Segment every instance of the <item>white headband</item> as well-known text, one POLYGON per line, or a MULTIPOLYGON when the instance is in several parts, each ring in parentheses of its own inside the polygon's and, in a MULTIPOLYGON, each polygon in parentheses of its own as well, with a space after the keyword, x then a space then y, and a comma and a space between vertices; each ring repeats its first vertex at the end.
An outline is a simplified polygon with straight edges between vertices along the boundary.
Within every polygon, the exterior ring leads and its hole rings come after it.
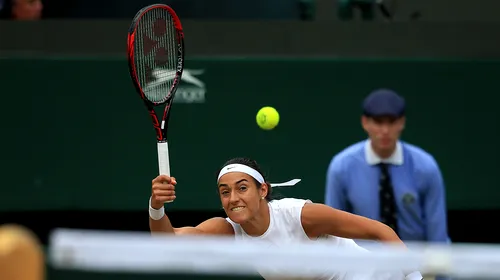
MULTIPOLYGON (((231 164, 224 167, 223 167, 218 176, 217 182, 218 181, 219 181, 222 176, 228 173, 233 172, 239 172, 244 173, 255 178, 260 184, 265 183, 263 176, 256 170, 248 166, 241 164, 231 164)), ((293 186, 302 180, 300 179, 293 179, 289 181, 281 183, 270 183, 271 187, 288 186, 293 186)))

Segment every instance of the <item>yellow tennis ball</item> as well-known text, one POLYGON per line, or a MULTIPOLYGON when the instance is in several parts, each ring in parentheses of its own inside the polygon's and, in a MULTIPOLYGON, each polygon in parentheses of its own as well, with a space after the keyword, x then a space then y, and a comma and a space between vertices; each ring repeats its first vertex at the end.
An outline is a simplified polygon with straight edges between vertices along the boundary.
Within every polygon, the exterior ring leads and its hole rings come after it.
POLYGON ((279 122, 280 117, 279 114, 276 109, 272 107, 267 106, 262 108, 258 111, 256 118, 257 123, 259 127, 265 130, 270 130, 277 126, 279 122))

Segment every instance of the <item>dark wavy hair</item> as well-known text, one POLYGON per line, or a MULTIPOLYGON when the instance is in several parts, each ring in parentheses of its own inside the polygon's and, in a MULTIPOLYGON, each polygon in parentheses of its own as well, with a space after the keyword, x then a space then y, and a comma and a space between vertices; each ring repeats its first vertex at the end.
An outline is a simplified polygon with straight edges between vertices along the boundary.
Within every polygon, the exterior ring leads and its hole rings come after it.
MULTIPOLYGON (((253 169, 254 169, 261 174, 264 179, 265 182, 268 186, 268 190, 267 194, 265 198, 268 202, 274 199, 272 192, 272 189, 270 184, 267 180, 265 175, 256 161, 248 158, 241 157, 237 157, 229 160, 226 162, 224 164, 218 171, 216 177, 224 167, 231 164, 240 164, 245 165, 253 169)), ((256 184, 257 188, 261 188, 261 183, 259 182, 254 178, 252 178, 256 184)))

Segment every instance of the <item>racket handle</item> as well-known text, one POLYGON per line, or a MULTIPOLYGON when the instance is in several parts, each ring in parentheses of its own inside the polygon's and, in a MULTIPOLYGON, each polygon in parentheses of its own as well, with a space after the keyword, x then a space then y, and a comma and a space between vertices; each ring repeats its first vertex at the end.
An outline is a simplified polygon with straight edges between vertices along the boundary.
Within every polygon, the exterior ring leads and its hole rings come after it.
MULTIPOLYGON (((157 144, 158 154, 159 174, 161 175, 165 175, 170 176, 170 167, 169 160, 168 143, 166 142, 158 142, 157 144)), ((173 202, 171 201, 167 201, 167 203, 173 202)))

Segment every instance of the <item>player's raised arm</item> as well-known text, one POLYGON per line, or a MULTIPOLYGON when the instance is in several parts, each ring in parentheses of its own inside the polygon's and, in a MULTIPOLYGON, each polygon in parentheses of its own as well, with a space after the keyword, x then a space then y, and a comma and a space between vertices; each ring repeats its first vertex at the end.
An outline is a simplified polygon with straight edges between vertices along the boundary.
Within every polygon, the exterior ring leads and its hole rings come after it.
POLYGON ((169 219, 165 214, 164 203, 174 201, 176 197, 175 192, 175 186, 177 183, 174 177, 170 177, 165 175, 161 175, 152 180, 152 192, 149 209, 150 216, 149 220, 150 230, 153 233, 180 234, 212 234, 229 235, 234 234, 232 227, 224 218, 212 218, 207 220, 195 227, 191 227, 173 228, 169 219))

